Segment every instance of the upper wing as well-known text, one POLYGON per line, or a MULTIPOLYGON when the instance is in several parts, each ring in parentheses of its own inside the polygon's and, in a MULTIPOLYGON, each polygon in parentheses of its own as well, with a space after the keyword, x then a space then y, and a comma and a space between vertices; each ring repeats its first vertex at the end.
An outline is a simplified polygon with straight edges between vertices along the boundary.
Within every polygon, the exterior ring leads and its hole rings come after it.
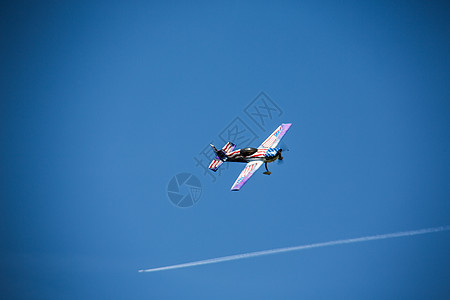
POLYGON ((263 163, 262 161, 255 161, 247 163, 243 171, 242 171, 237 179, 231 188, 232 191, 239 191, 239 190, 248 180, 254 173, 263 163))
POLYGON ((292 124, 290 123, 286 123, 288 124, 281 124, 258 148, 273 148, 277 146, 281 139, 288 130, 292 124))

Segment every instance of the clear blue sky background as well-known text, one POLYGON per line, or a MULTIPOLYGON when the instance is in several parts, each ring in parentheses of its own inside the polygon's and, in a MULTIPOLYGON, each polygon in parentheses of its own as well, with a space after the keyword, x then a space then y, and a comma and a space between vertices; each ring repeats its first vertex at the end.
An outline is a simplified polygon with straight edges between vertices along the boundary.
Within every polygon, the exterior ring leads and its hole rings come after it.
POLYGON ((30 3, 13 2, 0 8, 1 39, 0 168, 0 291, 2 298, 15 299, 373 299, 442 299, 450 297, 450 236, 448 232, 310 250, 178 270, 141 274, 137 270, 244 252, 450 224, 450 21, 450 7, 440 2, 418 1, 282 1, 168 3, 91 1, 30 3), (290 149, 283 164, 271 164, 272 176, 263 176, 261 168, 239 193, 228 191, 244 165, 232 164, 214 184, 192 160, 234 117, 243 115, 243 108, 263 90, 283 109, 283 115, 275 120, 270 132, 281 122, 294 123, 284 140, 290 149), (172 176, 180 172, 192 172, 202 181, 203 193, 199 202, 188 210, 175 207, 167 200, 166 187, 172 176))

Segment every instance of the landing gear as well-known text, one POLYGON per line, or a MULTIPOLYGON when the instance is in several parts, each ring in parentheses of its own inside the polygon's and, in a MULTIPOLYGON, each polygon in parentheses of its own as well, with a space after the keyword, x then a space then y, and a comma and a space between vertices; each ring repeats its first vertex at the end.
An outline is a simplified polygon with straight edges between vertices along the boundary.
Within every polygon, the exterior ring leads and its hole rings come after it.
POLYGON ((262 173, 266 175, 270 175, 272 173, 268 170, 267 166, 267 162, 265 162, 265 164, 266 172, 262 173))

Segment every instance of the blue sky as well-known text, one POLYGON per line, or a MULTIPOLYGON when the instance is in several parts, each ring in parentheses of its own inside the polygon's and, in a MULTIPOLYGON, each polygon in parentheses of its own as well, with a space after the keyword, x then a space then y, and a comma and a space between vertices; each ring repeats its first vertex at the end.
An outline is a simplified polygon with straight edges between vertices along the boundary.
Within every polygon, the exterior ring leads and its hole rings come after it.
POLYGON ((1 295, 14 299, 131 299, 142 297, 153 299, 315 299, 319 298, 374 299, 442 299, 450 297, 450 237, 448 232, 316 249, 165 272, 142 274, 136 270, 253 251, 438 226, 450 224, 450 140, 449 105, 450 33, 448 4, 419 2, 295 1, 164 3, 79 1, 2 4, 0 29, 2 40, 0 94, 1 182, 0 235, 1 295), (242 118, 259 136, 252 146, 257 146, 280 122, 294 123, 284 140, 290 149, 283 164, 270 164, 272 176, 265 176, 260 169, 239 193, 228 191, 244 165, 231 164, 214 183, 193 160, 210 141, 222 147, 218 135, 236 116, 242 118), (171 178, 179 172, 190 172, 200 179, 203 189, 199 203, 183 210, 169 203, 166 188, 171 178), (272 119, 264 132, 245 116, 244 108, 263 90, 284 112, 272 119))

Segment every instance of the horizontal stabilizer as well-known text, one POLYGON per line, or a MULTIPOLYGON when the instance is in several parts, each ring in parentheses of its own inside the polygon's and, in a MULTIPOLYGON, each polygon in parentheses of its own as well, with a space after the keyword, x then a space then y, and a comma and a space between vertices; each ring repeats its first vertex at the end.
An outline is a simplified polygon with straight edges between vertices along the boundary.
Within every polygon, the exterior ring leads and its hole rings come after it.
POLYGON ((223 161, 219 159, 215 159, 210 163, 209 168, 210 169, 215 172, 217 171, 219 167, 223 164, 224 161, 223 161))
POLYGON ((236 145, 230 142, 229 142, 221 149, 227 154, 228 154, 233 151, 236 145))
POLYGON ((215 159, 210 163, 209 167, 212 171, 216 172, 218 169, 223 163, 227 159, 227 155, 233 151, 236 145, 230 142, 228 142, 221 150, 217 150, 213 145, 211 145, 216 155, 215 159))

